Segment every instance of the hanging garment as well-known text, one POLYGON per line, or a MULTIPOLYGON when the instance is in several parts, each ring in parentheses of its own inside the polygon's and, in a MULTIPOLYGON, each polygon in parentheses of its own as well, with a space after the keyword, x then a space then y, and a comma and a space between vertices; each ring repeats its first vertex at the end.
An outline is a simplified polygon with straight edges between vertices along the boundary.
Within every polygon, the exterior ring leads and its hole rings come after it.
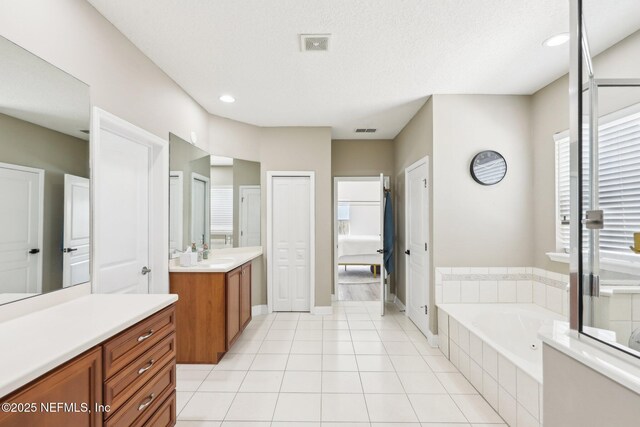
POLYGON ((384 265, 388 275, 394 271, 394 256, 393 258, 395 236, 394 235, 394 224, 393 211, 390 192, 385 192, 384 219, 384 240, 383 245, 384 253, 384 265))

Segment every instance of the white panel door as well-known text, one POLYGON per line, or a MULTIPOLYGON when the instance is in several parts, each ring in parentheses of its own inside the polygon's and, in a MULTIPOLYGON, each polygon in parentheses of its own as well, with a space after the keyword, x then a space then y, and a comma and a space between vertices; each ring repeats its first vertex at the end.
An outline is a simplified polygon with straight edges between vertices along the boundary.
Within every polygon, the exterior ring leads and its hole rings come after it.
POLYGON ((63 287, 89 282, 90 278, 90 181, 86 178, 65 174, 64 179, 64 217, 63 240, 63 287))
POLYGON ((173 254, 177 251, 184 251, 185 249, 183 239, 183 175, 182 171, 170 171, 169 196, 170 216, 169 239, 169 248, 170 254, 173 254))
POLYGON ((100 143, 98 157, 100 179, 94 183, 96 191, 99 195, 96 199, 97 221, 96 225, 97 239, 100 243, 100 247, 96 249, 98 282, 95 290, 99 293, 149 293, 149 275, 141 273, 143 268, 149 265, 149 225, 150 169, 151 147, 142 144, 105 129, 100 129, 100 143))
POLYGON ((43 198, 44 171, 36 169, 0 163, 0 198, 2 202, 0 206, 0 293, 39 293, 42 289, 42 259, 41 246, 42 242, 43 198))
POLYGON ((240 247, 255 246, 260 246, 261 240, 261 190, 260 186, 240 186, 240 237, 240 247))
POLYGON ((407 234, 406 239, 409 252, 408 257, 407 285, 409 294, 409 303, 408 312, 410 318, 426 336, 429 332, 429 322, 426 308, 429 304, 429 298, 428 231, 428 200, 427 177, 427 163, 422 163, 416 167, 407 171, 406 175, 407 195, 406 205, 407 213, 407 234))
POLYGON ((273 177, 272 186, 272 237, 273 247, 271 253, 273 260, 273 311, 310 311, 310 305, 310 220, 310 208, 311 198, 310 178, 305 176, 296 177, 273 177))

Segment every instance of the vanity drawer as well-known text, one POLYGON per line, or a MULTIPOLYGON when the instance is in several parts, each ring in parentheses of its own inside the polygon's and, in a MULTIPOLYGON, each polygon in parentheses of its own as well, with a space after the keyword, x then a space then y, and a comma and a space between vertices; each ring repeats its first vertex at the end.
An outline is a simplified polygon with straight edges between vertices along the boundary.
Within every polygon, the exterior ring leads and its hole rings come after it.
POLYGON ((108 418, 103 425, 106 427, 129 427, 133 425, 143 425, 162 405, 169 395, 175 392, 176 379, 175 372, 175 363, 170 363, 164 366, 159 373, 150 380, 123 405, 108 418))
POLYGON ((151 417, 143 424, 139 422, 133 425, 132 427, 173 427, 176 423, 176 392, 174 391, 161 405, 151 417))
POLYGON ((172 362, 176 354, 175 337, 175 333, 171 333, 161 341, 139 357, 111 378, 105 382, 104 389, 104 403, 110 406, 112 411, 116 411, 123 404, 139 389, 151 378, 161 370, 167 363, 172 362))
POLYGON ((172 306, 144 320, 112 339, 106 342, 103 346, 103 356, 105 377, 109 378, 125 367, 168 335, 175 330, 175 307, 172 306))

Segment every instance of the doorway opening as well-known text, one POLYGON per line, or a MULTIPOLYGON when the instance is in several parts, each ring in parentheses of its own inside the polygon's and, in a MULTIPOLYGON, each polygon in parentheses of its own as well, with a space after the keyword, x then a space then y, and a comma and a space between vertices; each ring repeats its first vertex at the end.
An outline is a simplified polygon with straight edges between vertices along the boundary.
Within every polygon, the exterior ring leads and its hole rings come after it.
POLYGON ((382 230, 382 203, 381 196, 382 192, 380 176, 372 177, 355 177, 335 178, 334 193, 334 237, 335 241, 334 272, 335 296, 338 301, 380 301, 382 297, 381 277, 384 273, 380 255, 382 230))

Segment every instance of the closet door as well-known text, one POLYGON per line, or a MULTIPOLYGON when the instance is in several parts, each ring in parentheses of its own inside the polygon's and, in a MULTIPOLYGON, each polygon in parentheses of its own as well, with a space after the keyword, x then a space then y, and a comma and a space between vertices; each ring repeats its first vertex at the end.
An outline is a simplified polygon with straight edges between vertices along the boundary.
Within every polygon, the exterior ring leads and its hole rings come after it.
POLYGON ((272 180, 271 211, 272 220, 272 245, 270 253, 273 258, 273 281, 272 286, 274 311, 310 311, 310 249, 311 243, 310 228, 311 180, 309 176, 274 176, 272 180))

